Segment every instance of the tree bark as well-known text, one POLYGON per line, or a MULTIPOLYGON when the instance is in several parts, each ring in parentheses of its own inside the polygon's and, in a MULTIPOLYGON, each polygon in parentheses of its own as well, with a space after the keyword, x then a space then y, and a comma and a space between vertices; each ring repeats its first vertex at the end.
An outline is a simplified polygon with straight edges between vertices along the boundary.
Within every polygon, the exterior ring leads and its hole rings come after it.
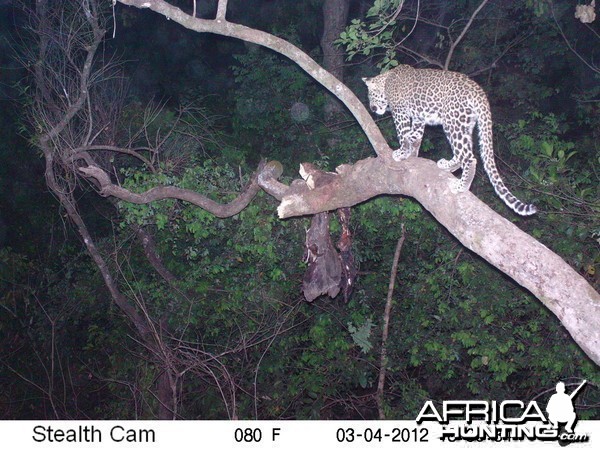
POLYGON ((165 281, 171 285, 175 284, 177 280, 174 274, 172 274, 164 264, 156 248, 156 245, 153 234, 140 226, 136 224, 133 228, 143 248, 145 256, 154 269, 165 281))
POLYGON ((303 283, 302 288, 306 301, 311 302, 322 295, 328 295, 332 298, 336 297, 340 290, 341 266, 339 256, 332 243, 329 228, 329 213, 325 212, 321 212, 313 216, 311 220, 311 226, 307 232, 305 248, 306 260, 308 267, 303 279, 303 283))
POLYGON ((173 406, 177 405, 178 398, 177 393, 177 387, 172 381, 169 372, 164 371, 159 374, 157 382, 157 399, 159 403, 158 408, 158 420, 173 420, 177 418, 176 412, 173 408, 173 406))
MULTIPOLYGON (((345 53, 333 43, 339 38, 346 25, 349 9, 349 0, 324 0, 323 7, 323 32, 321 40, 321 46, 323 53, 323 67, 339 80, 344 82, 344 59, 345 53)), ((328 120, 343 111, 343 106, 337 98, 329 96, 326 101, 325 106, 325 115, 328 120)))

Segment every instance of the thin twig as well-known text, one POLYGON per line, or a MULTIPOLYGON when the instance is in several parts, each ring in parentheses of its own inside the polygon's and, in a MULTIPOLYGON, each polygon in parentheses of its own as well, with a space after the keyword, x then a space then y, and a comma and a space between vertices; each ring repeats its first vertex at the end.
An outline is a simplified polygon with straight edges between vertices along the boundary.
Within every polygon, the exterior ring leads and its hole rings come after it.
MULTIPOLYGON (((404 1, 401 1, 396 9, 389 17, 389 19, 386 18, 386 23, 380 28, 378 32, 373 35, 373 37, 376 37, 380 35, 392 22, 396 20, 396 19, 400 13, 404 4, 404 1)), ((418 14, 415 20, 415 23, 417 19, 418 21, 418 14)), ((414 31, 414 27, 413 25, 413 29, 414 31)))
POLYGON ((387 343, 393 294, 398 267, 399 259, 401 251, 405 238, 405 227, 403 223, 401 226, 401 236, 398 240, 393 260, 384 314, 382 333, 382 340, 380 362, 380 370, 376 398, 379 415, 379 419, 384 420, 385 416, 383 401, 384 399, 384 388, 387 364, 387 343))
POLYGON ((470 27, 473 21, 477 15, 486 4, 490 0, 483 0, 476 10, 474 11, 469 20, 456 40, 452 43, 447 56, 444 66, 444 70, 448 70, 451 59, 456 48, 463 38, 470 27))
POLYGON ((599 68, 586 60, 574 47, 569 40, 565 34, 556 17, 552 3, 551 2, 550 8, 555 25, 569 50, 586 66, 591 70, 597 73, 600 73, 600 68, 599 68))
POLYGON ((414 31, 419 20, 420 12, 420 0, 417 0, 417 4, 416 15, 413 25, 411 29, 408 33, 396 46, 397 47, 401 46, 401 45, 413 32, 414 31))

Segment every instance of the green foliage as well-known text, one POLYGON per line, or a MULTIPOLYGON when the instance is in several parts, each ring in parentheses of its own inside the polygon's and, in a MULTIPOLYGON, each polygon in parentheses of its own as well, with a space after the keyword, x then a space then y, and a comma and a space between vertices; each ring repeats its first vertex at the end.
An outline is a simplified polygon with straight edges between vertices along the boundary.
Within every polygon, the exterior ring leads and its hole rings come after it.
POLYGON ((360 55, 368 57, 374 54, 383 52, 383 56, 377 66, 385 70, 398 65, 397 52, 395 41, 398 29, 405 36, 408 30, 405 26, 398 27, 396 20, 389 17, 395 17, 394 11, 401 6, 403 0, 375 0, 372 7, 367 11, 365 19, 352 19, 350 24, 335 43, 344 48, 348 56, 348 60, 352 60, 355 56, 360 55))
MULTIPOLYGON (((511 149, 515 155, 528 158, 531 162, 529 173, 534 182, 544 185, 555 185, 571 176, 577 171, 567 162, 577 154, 575 143, 562 140, 561 136, 568 130, 560 128, 564 121, 552 114, 545 116, 539 113, 531 113, 529 120, 521 119, 516 124, 502 127, 502 129, 511 141, 511 149)), ((582 180, 578 175, 577 184, 582 180)), ((588 177, 591 172, 587 171, 588 177)), ((586 183, 590 182, 589 177, 586 183)))
POLYGON ((372 319, 367 319, 362 325, 357 328, 352 323, 348 322, 348 329, 355 344, 360 347, 360 348, 363 353, 367 353, 373 348, 373 344, 370 341, 373 325, 372 319))
POLYGON ((529 159, 528 176, 540 186, 539 202, 548 213, 555 212, 559 215, 549 217, 543 229, 539 226, 532 230, 533 235, 544 240, 552 236, 547 242, 553 242, 553 248, 565 255, 569 253, 577 255, 577 266, 596 265, 600 255, 596 246, 590 246, 600 213, 598 174, 600 163, 592 154, 584 158, 589 151, 585 147, 563 138, 569 130, 563 119, 551 114, 546 116, 536 112, 531 114, 529 118, 520 120, 515 124, 499 127, 509 140, 509 148, 514 155, 529 159), (577 218, 559 217, 566 212, 577 218), (574 252, 576 242, 582 245, 574 252))
MULTIPOLYGON (((542 386, 553 386, 557 380, 575 377, 599 379, 599 372, 574 343, 566 338, 558 321, 535 299, 518 287, 510 284, 503 276, 484 262, 460 249, 458 243, 412 201, 389 198, 379 198, 354 208, 353 220, 356 224, 356 247, 362 273, 356 297, 373 307, 373 317, 381 318, 388 277, 387 271, 393 255, 394 242, 398 239, 401 221, 406 225, 407 237, 401 256, 388 345, 388 357, 391 367, 390 384, 385 395, 394 399, 389 404, 388 417, 415 417, 425 398, 528 398, 542 386), (413 383, 412 394, 406 391, 406 379, 413 383)), ((587 244, 582 240, 579 247, 583 251, 587 244)), ((573 236, 563 241, 573 244, 573 236)))

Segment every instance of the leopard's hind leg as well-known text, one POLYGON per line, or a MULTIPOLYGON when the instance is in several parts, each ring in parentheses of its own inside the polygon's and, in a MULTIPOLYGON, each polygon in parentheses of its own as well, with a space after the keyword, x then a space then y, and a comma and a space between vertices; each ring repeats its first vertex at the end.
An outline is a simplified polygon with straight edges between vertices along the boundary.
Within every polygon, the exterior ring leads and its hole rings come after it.
POLYGON ((443 159, 439 160, 437 164, 441 169, 453 172, 462 167, 461 179, 452 180, 450 187, 453 193, 463 192, 469 190, 475 175, 477 162, 474 156, 473 149, 473 140, 472 135, 475 122, 473 121, 466 124, 454 124, 449 126, 444 125, 444 130, 452 148, 453 152, 453 157, 450 161, 443 159))

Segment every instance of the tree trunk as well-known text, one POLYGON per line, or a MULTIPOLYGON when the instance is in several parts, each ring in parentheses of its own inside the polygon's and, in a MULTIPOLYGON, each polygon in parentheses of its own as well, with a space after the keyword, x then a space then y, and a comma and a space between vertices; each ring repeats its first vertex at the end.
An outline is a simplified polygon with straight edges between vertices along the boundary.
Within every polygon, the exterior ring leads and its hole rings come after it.
MULTIPOLYGON (((323 9, 323 32, 321 40, 321 46, 323 53, 323 67, 329 72, 342 82, 344 78, 344 51, 334 45, 334 41, 338 39, 346 25, 349 9, 349 0, 324 0, 323 9)), ((343 112, 344 108, 338 99, 332 96, 328 96, 325 105, 325 114, 327 121, 331 120, 334 116, 343 112)))
POLYGON ((158 420, 172 420, 176 419, 176 414, 174 408, 176 404, 176 392, 174 393, 175 386, 173 388, 168 371, 162 371, 159 376, 157 382, 157 398, 159 403, 158 410, 158 420))

